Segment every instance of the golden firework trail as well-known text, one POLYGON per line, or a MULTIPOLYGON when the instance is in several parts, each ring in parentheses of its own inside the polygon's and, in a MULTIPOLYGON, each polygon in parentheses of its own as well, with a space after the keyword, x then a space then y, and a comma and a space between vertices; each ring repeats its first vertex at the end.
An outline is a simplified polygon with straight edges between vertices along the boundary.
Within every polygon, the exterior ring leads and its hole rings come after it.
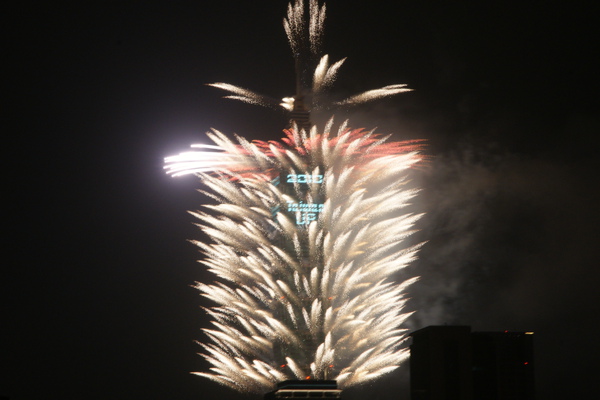
MULTIPOLYGON (((212 318, 212 327, 204 330, 210 341, 200 344, 212 369, 198 374, 240 391, 265 392, 274 388, 277 382, 289 379, 335 379, 341 389, 372 380, 397 368, 407 356, 403 323, 410 314, 404 311, 406 290, 417 278, 398 283, 394 279, 398 272, 413 261, 420 245, 409 245, 408 240, 420 215, 407 212, 407 207, 418 191, 408 186, 409 169, 421 160, 419 141, 395 142, 374 132, 348 128, 346 122, 334 129, 333 119, 322 128, 287 129, 281 141, 250 141, 237 135, 234 141, 215 129, 207 134, 215 145, 195 145, 192 151, 166 158, 166 170, 171 175, 196 174, 216 203, 192 214, 198 219, 200 228, 212 239, 211 243, 195 242, 204 255, 203 264, 219 278, 213 283, 197 283, 197 289, 217 305, 206 310, 212 318)), ((289 5, 284 25, 294 54, 307 59, 319 55, 326 8, 311 0, 306 18, 303 1, 289 5)), ((298 96, 286 103, 293 111, 299 96, 315 96, 331 84, 343 60, 330 65, 326 55, 318 61, 308 92, 300 76, 298 96)), ((261 105, 274 104, 268 98, 229 84, 213 84, 233 94, 233 98, 261 105)), ((357 103, 405 91, 404 85, 392 85, 349 98, 340 104, 357 103)))

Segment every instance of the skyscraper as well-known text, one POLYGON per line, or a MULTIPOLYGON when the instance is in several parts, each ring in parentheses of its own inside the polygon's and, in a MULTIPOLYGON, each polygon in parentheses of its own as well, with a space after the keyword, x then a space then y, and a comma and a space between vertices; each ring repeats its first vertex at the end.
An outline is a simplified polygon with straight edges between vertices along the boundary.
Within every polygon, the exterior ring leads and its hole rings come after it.
POLYGON ((411 347, 410 369, 411 373, 411 400, 533 400, 534 393, 533 332, 472 332, 469 326, 430 326, 412 333, 413 343, 411 347))

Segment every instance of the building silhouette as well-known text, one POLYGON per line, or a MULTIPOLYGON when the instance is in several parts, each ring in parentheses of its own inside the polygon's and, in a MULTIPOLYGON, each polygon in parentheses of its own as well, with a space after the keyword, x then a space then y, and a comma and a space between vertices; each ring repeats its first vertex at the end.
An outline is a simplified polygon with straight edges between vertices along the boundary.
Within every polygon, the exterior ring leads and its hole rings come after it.
POLYGON ((410 350, 411 400, 534 400, 533 332, 472 332, 469 326, 430 326, 411 333, 413 341, 410 350))

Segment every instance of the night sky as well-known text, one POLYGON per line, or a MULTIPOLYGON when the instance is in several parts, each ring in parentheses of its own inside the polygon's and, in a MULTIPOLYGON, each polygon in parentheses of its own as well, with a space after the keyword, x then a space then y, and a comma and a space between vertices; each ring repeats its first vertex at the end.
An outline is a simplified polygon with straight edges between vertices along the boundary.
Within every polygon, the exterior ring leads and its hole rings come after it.
MULTIPOLYGON (((286 125, 285 114, 219 98, 224 94, 204 83, 229 82, 280 98, 294 94, 293 60, 281 26, 287 0, 227 1, 133 1, 18 3, 3 6, 4 56, 3 149, 8 182, 4 195, 5 255, 0 282, 2 298, 0 395, 16 399, 247 399, 189 372, 208 369, 194 340, 205 340, 200 329, 209 325, 200 306, 210 306, 190 285, 212 279, 196 261, 200 256, 187 239, 203 239, 188 213, 207 199, 195 191, 202 187, 194 177, 170 178, 162 170, 163 158, 187 149, 190 143, 208 142, 204 134, 211 127, 251 139, 277 139, 286 125)), ((416 91, 335 114, 355 127, 375 128, 398 139, 426 138, 429 163, 414 172, 414 181, 424 189, 414 206, 426 213, 413 240, 428 240, 417 261, 405 273, 422 277, 412 289, 409 307, 417 311, 407 325, 412 330, 434 324, 469 325, 476 331, 535 331, 537 399, 591 398, 598 393, 600 308, 598 151, 600 144, 598 14, 576 2, 482 2, 377 2, 354 0, 329 0, 324 50, 335 60, 349 56, 331 95, 339 98, 392 83, 406 83, 416 91)), ((345 399, 409 399, 407 364, 380 381, 346 393, 345 399)))

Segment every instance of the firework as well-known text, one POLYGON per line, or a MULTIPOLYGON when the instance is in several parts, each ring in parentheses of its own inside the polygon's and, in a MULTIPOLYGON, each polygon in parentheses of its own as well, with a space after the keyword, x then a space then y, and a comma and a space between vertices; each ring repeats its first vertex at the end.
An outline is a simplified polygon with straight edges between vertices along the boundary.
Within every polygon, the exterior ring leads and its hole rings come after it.
POLYGON ((418 142, 387 142, 374 133, 340 127, 333 135, 329 124, 321 134, 314 127, 307 136, 294 130, 286 130, 287 136, 282 142, 250 142, 238 137, 236 144, 215 130, 208 135, 217 145, 166 159, 168 171, 174 174, 197 173, 210 190, 207 194, 217 200, 217 205, 205 206, 210 212, 194 212, 202 228, 215 242, 210 244, 196 242, 205 255, 204 264, 221 279, 221 283, 196 285, 204 295, 218 305, 207 312, 214 318, 214 328, 204 330, 213 342, 203 345, 206 359, 213 365, 212 373, 197 373, 239 390, 260 392, 271 389, 276 382, 287 379, 336 379, 342 388, 368 381, 397 367, 405 357, 403 329, 398 328, 408 315, 402 312, 405 290, 415 279, 399 284, 392 282, 394 274, 413 260, 418 246, 406 246, 406 239, 419 215, 405 214, 405 207, 417 192, 406 185, 407 170, 419 160, 418 142))
POLYGON ((327 102, 321 95, 334 83, 337 74, 345 59, 340 60, 330 65, 328 55, 322 53, 322 39, 324 31, 325 13, 325 5, 319 6, 317 0, 309 0, 308 9, 308 19, 305 15, 305 6, 303 0, 297 0, 295 4, 288 4, 287 18, 282 22, 295 60, 296 72, 296 95, 292 97, 287 97, 279 101, 273 98, 250 90, 226 83, 214 83, 208 85, 233 93, 224 98, 234 99, 256 105, 273 108, 281 107, 288 111, 298 110, 299 107, 309 112, 336 107, 346 107, 359 105, 368 102, 411 90, 403 84, 395 84, 376 89, 369 90, 340 101, 327 102))
MULTIPOLYGON (((211 243, 195 242, 204 255, 203 263, 219 278, 215 284, 198 283, 196 288, 217 305, 206 310, 213 319, 213 327, 204 330, 211 342, 202 344, 204 356, 212 366, 211 371, 198 374, 240 391, 263 392, 273 389, 277 382, 289 379, 335 379, 341 389, 372 380, 395 369, 408 356, 404 347, 405 330, 400 327, 409 314, 403 311, 406 289, 416 278, 397 283, 393 278, 415 258, 420 245, 409 245, 407 239, 420 215, 405 211, 417 191, 408 185, 407 177, 410 168, 420 161, 420 141, 392 142, 372 131, 349 129, 346 123, 335 128, 332 120, 320 130, 315 126, 308 129, 289 128, 281 141, 249 141, 237 135, 235 141, 215 130, 207 134, 215 145, 195 145, 193 151, 166 158, 166 171, 173 175, 196 174, 208 189, 204 192, 217 202, 191 214, 198 218, 200 228, 212 239, 211 243)), ((293 50, 307 61, 319 55, 325 8, 310 0, 307 25, 302 0, 289 7, 284 26, 293 50)), ((330 66, 326 55, 319 59, 307 93, 313 97, 331 84, 343 60, 330 66)), ((232 85, 220 83, 213 85, 235 94, 234 98, 258 105, 274 105, 275 100, 232 85)), ((342 104, 354 104, 406 90, 404 85, 392 85, 346 99, 342 104)), ((283 102, 293 111, 298 96, 283 102)))

